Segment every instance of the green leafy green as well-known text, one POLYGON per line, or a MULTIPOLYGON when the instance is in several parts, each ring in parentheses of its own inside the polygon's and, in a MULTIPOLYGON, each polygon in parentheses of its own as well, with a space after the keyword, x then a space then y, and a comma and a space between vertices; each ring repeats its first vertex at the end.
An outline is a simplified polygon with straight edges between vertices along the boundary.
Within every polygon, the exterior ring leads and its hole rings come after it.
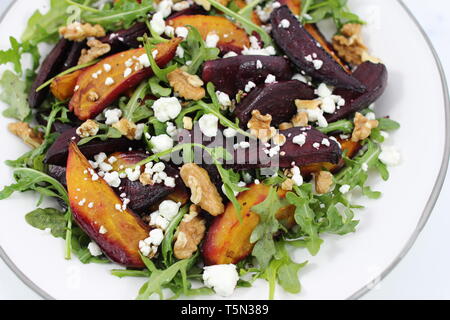
POLYGON ((173 242, 176 229, 187 212, 188 210, 188 205, 179 210, 178 214, 172 219, 169 225, 166 230, 164 239, 161 245, 161 252, 163 257, 163 261, 166 266, 172 265, 174 260, 173 251, 173 242))
POLYGON ((185 55, 186 57, 185 59, 190 61, 190 65, 189 63, 187 72, 191 74, 196 74, 201 66, 206 61, 217 59, 219 55, 220 51, 218 48, 207 48, 203 39, 199 31, 194 27, 188 26, 190 30, 187 38, 184 44, 185 55))
POLYGON ((63 212, 53 208, 47 208, 45 209, 39 208, 25 215, 26 221, 32 226, 36 228, 41 230, 50 229, 53 236, 59 238, 64 238, 66 233, 66 227, 67 221, 65 217, 63 212))
POLYGON ((26 83, 17 76, 12 71, 6 70, 3 74, 0 80, 0 87, 2 88, 2 92, 0 94, 0 100, 7 104, 9 107, 2 112, 5 117, 12 118, 22 121, 29 120, 31 113, 31 109, 29 105, 27 100, 26 87, 26 83))

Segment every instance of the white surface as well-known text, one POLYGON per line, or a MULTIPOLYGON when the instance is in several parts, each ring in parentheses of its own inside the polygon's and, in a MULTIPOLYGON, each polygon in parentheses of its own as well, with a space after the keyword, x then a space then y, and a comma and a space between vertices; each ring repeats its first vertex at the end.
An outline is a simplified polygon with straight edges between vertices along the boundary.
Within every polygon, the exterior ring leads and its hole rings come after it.
MULTIPOLYGON (((435 211, 432 215, 429 223, 413 249, 388 278, 379 285, 373 292, 368 294, 365 298, 450 298, 448 290, 450 281, 446 275, 450 262, 447 253, 447 244, 450 237, 444 228, 449 225, 449 219, 446 214, 445 197, 448 187, 443 190, 444 197, 439 201, 435 211)), ((0 267, 0 298, 34 298, 37 296, 28 290, 1 262, 0 267)), ((407 3, 413 8, 421 9, 414 12, 420 13, 434 24, 424 25, 431 35, 441 32, 449 29, 439 23, 445 23, 445 19, 441 19, 437 16, 432 16, 427 10, 435 10, 436 14, 447 11, 442 7, 450 7, 446 0, 433 0, 433 8, 424 8, 422 3, 417 0, 408 0, 407 3)), ((314 261, 313 266, 303 278, 304 292, 307 296, 317 283, 311 275, 323 266, 323 261, 314 261)), ((374 227, 375 218, 373 214, 380 214, 381 210, 375 202, 371 202, 364 215, 360 228, 374 227)), ((347 240, 327 241, 328 245, 317 260, 322 260, 324 256, 330 257, 327 252, 341 249, 347 240)), ((383 186, 383 191, 387 191, 389 184, 396 182, 396 177, 404 176, 401 172, 413 164, 406 162, 402 168, 393 171, 393 181, 383 186)), ((64 267, 71 276, 71 280, 78 278, 77 274, 80 270, 79 265, 75 262, 64 267)), ((386 42, 386 48, 377 48, 376 52, 388 62, 396 56, 389 57, 390 46, 386 42)), ((43 238, 38 241, 49 244, 49 250, 57 246, 54 240, 43 238)), ((367 270, 367 281, 378 272, 377 267, 367 270)), ((403 52, 398 52, 398 56, 406 55, 404 59, 408 64, 407 47, 402 47, 403 52)), ((32 232, 24 225, 21 229, 13 229, 17 232, 32 232)), ((398 77, 395 72, 396 68, 389 66, 394 71, 391 77, 391 81, 398 77)), ((399 210, 408 212, 407 203, 403 204, 399 210)), ((82 282, 89 281, 89 277, 83 272, 82 282)), ((41 259, 47 259, 47 253, 43 249, 41 259)), ((330 264, 338 258, 331 255, 330 264)), ((119 288, 120 289, 127 285, 122 281, 119 288)), ((399 141, 406 141, 396 136, 395 139, 399 141)), ((49 266, 40 271, 48 272, 49 266)), ((367 256, 368 260, 373 253, 372 250, 367 256)), ((348 238, 356 245, 357 240, 348 238)), ((7 1, 3 0, 0 5, 5 5, 7 1)), ((393 252, 386 252, 385 255, 389 256, 393 252)), ((389 112, 395 117, 397 112, 389 112)), ((413 172, 415 168, 411 167, 409 172, 413 172)), ((51 268, 60 268, 54 264, 51 268)), ((351 237, 362 237, 357 234, 351 237)), ((382 266, 382 262, 374 265, 382 266)), ((430 82, 422 85, 432 85, 430 82)), ((343 274, 336 269, 337 274, 343 274)), ((32 260, 27 263, 33 265, 32 260)), ((442 37, 441 44, 445 43, 442 37)), ((405 30, 405 36, 409 33, 405 30)), ((425 182, 420 181, 421 186, 425 182)), ((440 54, 445 57, 445 53, 440 54)), ((406 26, 397 26, 401 28, 406 26)), ((438 157, 439 153, 434 155, 438 157)))

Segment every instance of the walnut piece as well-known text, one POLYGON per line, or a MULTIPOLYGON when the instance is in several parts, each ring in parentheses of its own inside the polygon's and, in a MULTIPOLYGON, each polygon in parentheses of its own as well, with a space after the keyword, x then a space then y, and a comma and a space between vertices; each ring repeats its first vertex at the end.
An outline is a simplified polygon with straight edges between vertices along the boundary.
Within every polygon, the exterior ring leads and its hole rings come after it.
POLYGON ((140 182, 145 186, 150 185, 154 185, 154 181, 152 179, 152 175, 149 173, 142 173, 139 178, 140 182))
POLYGON ((207 93, 203 87, 204 83, 197 75, 192 75, 181 69, 177 69, 167 75, 168 81, 169 79, 170 86, 174 88, 174 91, 184 98, 188 100, 193 100, 197 101, 203 99, 207 93))
POLYGON ((83 138, 87 138, 88 137, 97 135, 97 134, 99 130, 99 126, 96 121, 90 120, 90 119, 86 121, 79 127, 78 127, 76 131, 77 135, 83 138))
POLYGON ((206 228, 204 219, 198 216, 199 212, 198 207, 194 205, 191 205, 189 214, 185 215, 178 228, 176 235, 176 240, 174 246, 174 254, 177 259, 188 259, 192 257, 194 253, 198 250, 198 246, 202 240, 205 234, 206 228))
POLYGON ((38 147, 42 144, 44 140, 43 138, 43 134, 34 130, 30 127, 28 123, 22 122, 18 122, 16 123, 10 123, 8 126, 8 130, 20 138, 27 144, 33 148, 37 148, 38 147))
POLYGON ((265 115, 261 115, 260 110, 252 110, 252 117, 246 126, 250 129, 251 134, 259 139, 264 142, 266 142, 270 139, 276 135, 276 129, 273 127, 271 127, 272 116, 269 114, 265 115))
POLYGON ((286 179, 282 184, 281 186, 282 190, 289 191, 291 191, 292 190, 295 183, 294 182, 292 179, 286 179))
POLYGON ((82 41, 89 37, 102 37, 106 35, 104 28, 100 25, 96 24, 98 25, 93 26, 88 23, 82 24, 79 22, 75 22, 73 23, 59 28, 59 33, 66 39, 74 41, 82 41))
POLYGON ((277 134, 272 138, 274 139, 272 139, 275 144, 279 146, 283 146, 286 142, 287 139, 285 135, 281 134, 277 134))
POLYGON ((99 100, 100 96, 99 98, 98 92, 97 94, 96 92, 91 90, 91 91, 88 92, 87 96, 87 100, 91 102, 95 102, 99 100))
POLYGON ((193 128, 193 119, 190 117, 186 117, 188 116, 184 117, 183 118, 183 128, 187 130, 192 130, 193 128))
POLYGON ((322 103, 322 101, 320 100, 304 100, 296 99, 295 102, 295 104, 299 110, 310 109, 315 109, 319 107, 322 103))
POLYGON ((317 193, 320 194, 325 194, 329 192, 333 183, 333 176, 330 172, 326 171, 320 171, 315 177, 315 188, 317 193))
POLYGON ((221 196, 212 182, 207 171, 196 164, 191 163, 183 165, 180 171, 180 175, 186 186, 190 188, 191 192, 191 200, 194 204, 198 204, 202 209, 214 216, 218 216, 224 212, 224 207, 221 196))
POLYGON ((337 51, 338 55, 346 61, 351 64, 358 65, 366 61, 370 61, 374 63, 378 63, 382 62, 378 59, 373 57, 368 54, 368 48, 364 45, 361 34, 361 24, 353 24, 345 24, 340 31, 340 34, 334 36, 332 41, 334 49, 337 51))
POLYGON ((85 64, 94 60, 102 56, 111 51, 111 46, 108 44, 103 43, 98 40, 95 39, 87 41, 87 45, 91 48, 89 49, 83 49, 81 53, 81 55, 79 59, 78 64, 79 65, 85 64))
POLYGON ((370 120, 364 116, 360 113, 357 112, 355 115, 354 122, 354 128, 351 141, 355 142, 359 142, 357 141, 363 140, 369 137, 371 133, 371 130, 378 127, 379 123, 377 120, 370 120))
POLYGON ((130 140, 134 140, 136 136, 137 128, 136 124, 132 122, 125 118, 123 118, 118 122, 115 123, 111 126, 113 127, 119 131, 122 135, 127 137, 130 140))
POLYGON ((294 127, 303 127, 308 125, 308 113, 303 111, 302 112, 298 112, 292 119, 291 121, 294 127))
POLYGON ((283 122, 285 123, 281 123, 279 126, 279 130, 286 130, 292 128, 293 128, 293 124, 288 122, 283 122))

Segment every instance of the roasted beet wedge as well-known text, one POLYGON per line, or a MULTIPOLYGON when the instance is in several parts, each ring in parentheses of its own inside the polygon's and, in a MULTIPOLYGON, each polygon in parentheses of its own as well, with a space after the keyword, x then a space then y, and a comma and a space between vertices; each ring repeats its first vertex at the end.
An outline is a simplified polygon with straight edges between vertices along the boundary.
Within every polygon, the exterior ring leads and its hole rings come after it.
POLYGON ((87 41, 82 41, 80 42, 72 42, 71 48, 68 52, 62 68, 60 71, 61 72, 65 71, 77 65, 82 51, 87 45, 86 46, 87 41))
POLYGON ((173 12, 167 19, 168 20, 176 18, 180 16, 193 15, 206 15, 209 13, 208 12, 204 10, 204 8, 196 4, 192 5, 188 8, 177 12, 173 12))
POLYGON ((49 92, 49 88, 45 88, 36 93, 36 89, 39 87, 51 78, 58 74, 63 67, 66 58, 67 52, 72 46, 72 42, 62 38, 45 59, 40 67, 39 71, 29 93, 28 100, 31 107, 34 108, 40 106, 47 96, 49 92))
POLYGON ((317 80, 321 81, 339 88, 344 88, 360 92, 364 92, 366 88, 360 81, 349 74, 331 57, 305 29, 291 12, 286 5, 274 10, 271 15, 272 35, 276 42, 294 64, 300 69, 317 80), (289 20, 289 27, 285 28, 280 25, 282 20, 289 20))
POLYGON ((113 261, 125 266, 135 268, 140 268, 144 267, 139 250, 139 241, 146 239, 149 233, 149 228, 130 208, 123 208, 122 200, 117 196, 107 183, 102 179, 93 180, 92 177, 88 171, 92 169, 88 161, 76 146, 76 143, 72 142, 69 147, 69 155, 67 163, 67 173, 66 175, 69 199, 74 219, 87 235, 100 246, 101 250, 113 261))
POLYGON ((310 127, 297 127, 286 130, 280 131, 287 139, 285 144, 281 147, 279 159, 279 166, 282 168, 292 167, 293 162, 298 166, 305 166, 313 163, 328 162, 334 164, 338 164, 342 157, 342 150, 337 142, 319 131, 309 126, 310 127), (300 135, 304 135, 305 139, 303 144, 297 144, 298 140, 294 138, 300 135))
MULTIPOLYGON (((124 138, 117 139, 112 139, 104 141, 96 139, 79 147, 81 151, 86 157, 90 158, 99 153, 103 152, 107 154, 119 151, 124 151, 130 148, 137 148, 140 146, 140 142, 134 141, 124 138)), ((71 141, 77 142, 81 140, 76 133, 76 127, 63 132, 48 150, 46 155, 45 162, 54 165, 65 166, 68 153, 68 147, 71 141)))
POLYGON ((283 81, 259 86, 251 91, 236 107, 235 114, 240 121, 240 126, 245 129, 247 128, 247 124, 251 118, 253 110, 259 110, 262 115, 268 114, 272 115, 272 125, 275 126, 283 122, 290 121, 297 111, 295 104, 295 99, 310 100, 315 97, 313 88, 297 80, 292 80, 290 81, 283 81))
POLYGON ((122 51, 128 50, 134 48, 138 48, 142 43, 138 41, 138 38, 144 36, 144 34, 148 32, 148 28, 145 22, 138 22, 128 29, 124 29, 117 31, 111 33, 99 39, 99 41, 109 44, 111 47, 111 53, 116 53, 122 51))
MULTIPOLYGON (((134 212, 142 212, 148 209, 170 194, 175 191, 175 187, 168 187, 161 183, 145 186, 139 181, 132 181, 127 178, 122 180, 120 187, 114 189, 119 196, 123 193, 126 194, 126 198, 130 200, 130 204, 128 205, 134 212)), ((133 151, 129 152, 120 152, 112 154, 117 160, 113 165, 113 170, 118 171, 128 168, 134 168, 137 163, 147 158, 149 156, 145 152, 137 151, 133 151)), ((179 170, 173 166, 165 162, 166 167, 164 171, 167 175, 176 179, 176 185, 183 184, 179 176, 179 170)), ((141 171, 144 172, 144 166, 141 171)))
POLYGON ((248 82, 251 81, 258 85, 264 83, 266 77, 270 74, 274 75, 278 81, 291 80, 293 73, 288 61, 284 57, 261 56, 240 55, 240 56, 233 57, 208 61, 204 64, 202 74, 202 80, 205 82, 211 82, 215 85, 216 89, 233 97, 237 94, 239 90, 243 90, 248 82))
POLYGON ((378 99, 384 92, 387 86, 388 76, 388 72, 384 64, 375 64, 371 62, 364 62, 363 64, 359 65, 353 74, 355 78, 359 79, 367 87, 367 91, 361 94, 350 90, 339 89, 334 91, 334 95, 340 95, 346 102, 344 106, 343 106, 334 113, 326 116, 328 122, 333 122, 347 117, 353 113, 361 110, 367 107, 378 99))

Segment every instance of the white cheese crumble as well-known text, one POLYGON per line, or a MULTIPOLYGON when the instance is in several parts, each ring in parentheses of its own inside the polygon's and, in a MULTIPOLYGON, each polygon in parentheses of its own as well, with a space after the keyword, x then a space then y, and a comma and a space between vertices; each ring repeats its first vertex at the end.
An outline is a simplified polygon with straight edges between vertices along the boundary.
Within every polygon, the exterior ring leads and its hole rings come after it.
POLYGON ((256 69, 262 69, 263 67, 263 65, 261 61, 259 60, 257 60, 256 63, 256 69))
POLYGON ((102 252, 99 246, 94 242, 90 242, 88 245, 88 249, 91 255, 95 257, 103 255, 102 254, 102 252))
POLYGON ((301 133, 303 134, 300 134, 294 137, 292 141, 293 141, 293 143, 297 144, 302 147, 306 142, 306 137, 305 133, 301 133))
POLYGON ((105 85, 110 86, 112 86, 115 82, 113 78, 109 77, 107 77, 105 81, 105 85))
POLYGON ((116 188, 120 186, 121 182, 121 180, 118 172, 115 171, 110 173, 109 172, 105 173, 103 179, 107 182, 109 186, 116 188))
POLYGON ((175 30, 175 35, 176 33, 177 37, 187 38, 189 31, 186 27, 177 27, 175 30))
POLYGON ((180 203, 177 203, 171 200, 164 200, 159 206, 159 214, 166 219, 170 221, 178 214, 180 207, 180 203))
POLYGON ((216 293, 224 297, 227 297, 232 295, 236 287, 239 277, 236 266, 232 264, 226 265, 216 265, 212 266, 204 267, 203 280, 206 287, 213 288, 216 293))
POLYGON ((225 93, 220 91, 216 91, 216 94, 218 98, 219 103, 223 106, 226 107, 230 107, 231 105, 231 101, 229 95, 225 93))
POLYGON ((99 230, 99 233, 101 234, 105 234, 109 231, 103 226, 101 226, 99 230))
POLYGON ((266 77, 265 82, 267 84, 275 83, 276 81, 276 77, 274 75, 270 74, 266 77))
POLYGON ((231 128, 226 128, 223 132, 224 136, 227 138, 231 138, 236 136, 237 135, 237 131, 235 129, 231 128))
POLYGON ((246 84, 246 85, 244 89, 247 93, 251 91, 252 89, 256 87, 256 84, 254 82, 250 81, 246 84))
POLYGON ((350 185, 343 185, 339 188, 339 192, 342 192, 340 193, 345 194, 349 192, 350 190, 350 185))
POLYGON ((166 134, 163 134, 158 136, 152 137, 150 141, 153 147, 152 150, 155 153, 159 153, 167 150, 173 148, 174 143, 173 139, 166 134))
POLYGON ((207 38, 206 36, 205 44, 207 48, 215 48, 217 45, 220 39, 218 35, 214 33, 208 33, 207 38))
POLYGON ((292 176, 293 174, 292 179, 294 182, 296 186, 301 186, 303 183, 304 182, 303 177, 301 174, 300 168, 298 166, 294 166, 291 170, 292 176))
POLYGON ((395 166, 399 165, 401 160, 401 156, 397 148, 392 146, 382 146, 382 151, 379 156, 379 160, 385 164, 389 166, 395 166))
POLYGON ((110 72, 112 69, 111 65, 109 64, 104 64, 103 67, 106 72, 110 72))
POLYGON ((163 123, 176 118, 181 111, 182 107, 179 101, 176 97, 162 97, 155 102, 152 107, 155 113, 155 117, 156 117, 158 121, 163 122, 163 123))
POLYGON ((156 12, 153 16, 150 22, 150 25, 153 31, 159 35, 163 34, 165 30, 166 25, 165 23, 163 14, 160 12, 156 12))
POLYGON ((226 53, 223 57, 224 58, 228 58, 237 56, 238 54, 233 51, 230 51, 226 53))
POLYGON ((168 17, 171 13, 172 11, 173 1, 171 0, 164 0, 160 2, 159 3, 157 6, 158 13, 160 13, 164 18, 168 17))
POLYGON ((164 33, 166 36, 171 38, 174 37, 175 33, 175 29, 171 26, 166 26, 164 32, 164 33))
POLYGON ((201 131, 205 136, 210 137, 214 137, 217 135, 218 129, 218 119, 215 115, 209 114, 207 114, 202 116, 199 120, 199 126, 201 131))
POLYGON ((280 28, 282 28, 286 29, 290 27, 290 24, 289 20, 285 19, 281 20, 281 21, 279 25, 280 28))

